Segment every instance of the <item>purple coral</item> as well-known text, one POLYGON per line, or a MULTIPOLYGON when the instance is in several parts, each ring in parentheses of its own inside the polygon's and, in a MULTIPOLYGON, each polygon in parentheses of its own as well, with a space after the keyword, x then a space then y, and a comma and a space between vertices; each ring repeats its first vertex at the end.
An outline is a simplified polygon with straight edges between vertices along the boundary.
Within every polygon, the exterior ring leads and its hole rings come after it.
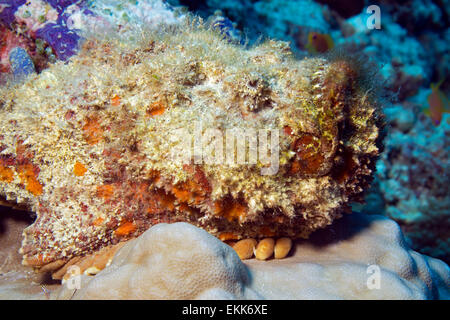
POLYGON ((58 59, 65 61, 77 52, 80 38, 75 31, 69 29, 65 26, 60 25, 55 23, 51 23, 46 25, 42 28, 37 31, 36 37, 44 40, 52 47, 58 59))
POLYGON ((5 24, 3 25, 9 26, 15 21, 15 17, 14 14, 20 6, 24 5, 26 2, 26 0, 0 0, 0 24, 5 24))
MULTIPOLYGON (((49 20, 37 21, 37 16, 32 13, 25 18, 17 16, 18 11, 29 5, 26 0, 0 0, 0 24, 13 31, 23 24, 21 19, 28 19, 26 24, 27 28, 25 31, 30 39, 39 40, 44 40, 46 45, 50 46, 52 50, 58 59, 65 61, 77 52, 80 39, 79 30, 71 27, 71 16, 76 12, 81 12, 84 16, 93 15, 93 12, 87 8, 85 0, 44 0, 43 3, 51 6, 57 12, 56 16, 49 20)), ((33 7, 31 10, 41 10, 33 7)))
POLYGON ((81 5, 86 1, 82 0, 46 0, 47 4, 48 3, 60 13, 64 11, 67 7, 74 4, 81 5))

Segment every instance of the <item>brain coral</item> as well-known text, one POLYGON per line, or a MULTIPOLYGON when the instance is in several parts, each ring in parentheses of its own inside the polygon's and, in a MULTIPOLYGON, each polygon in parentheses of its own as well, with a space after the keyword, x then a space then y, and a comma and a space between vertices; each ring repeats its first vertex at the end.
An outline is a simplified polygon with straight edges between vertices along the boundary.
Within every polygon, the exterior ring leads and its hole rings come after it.
MULTIPOLYGON (((86 277, 81 286, 86 288, 85 292, 80 292, 80 298, 115 299, 187 299, 203 295, 209 292, 220 292, 229 296, 243 297, 245 285, 250 281, 245 267, 232 249, 204 231, 186 223, 156 225, 136 239, 125 244, 124 250, 119 250, 115 256, 111 265, 102 271, 102 277, 86 277), (202 276, 198 276, 199 266, 210 266, 200 272, 202 276), (86 281, 92 279, 88 287, 83 285, 86 281), (180 279, 185 279, 184 283, 180 286, 180 279)), ((61 295, 62 298, 66 292, 63 288, 61 295)), ((68 285, 74 279, 67 281, 68 285)))
MULTIPOLYGON (((155 223, 185 221, 200 227, 222 239, 271 236, 306 237, 314 230, 325 227, 349 208, 349 201, 358 201, 370 180, 379 147, 381 119, 370 69, 356 59, 339 56, 327 59, 321 57, 299 60, 292 57, 288 44, 269 40, 249 49, 225 40, 221 34, 190 21, 180 27, 162 28, 158 32, 142 31, 127 39, 110 37, 106 40, 93 38, 86 40, 79 54, 66 63, 59 62, 20 85, 12 85, 0 91, 0 192, 7 200, 25 204, 38 215, 35 223, 25 230, 22 249, 25 264, 43 270, 56 270, 71 259, 138 236, 155 223), (203 147, 211 146, 211 141, 204 138, 208 128, 223 132, 237 129, 243 132, 270 132, 266 139, 259 138, 258 148, 264 148, 276 162, 249 161, 253 146, 249 137, 243 154, 247 162, 213 163, 207 161, 209 155, 216 155, 214 150, 202 159, 185 141, 178 140, 180 134, 194 138, 199 131, 203 147), (173 149, 190 156, 187 162, 173 160, 173 149)), ((237 144, 227 142, 226 148, 232 159, 239 157, 237 144)))
POLYGON ((442 261, 418 254, 408 248, 398 225, 386 217, 356 213, 347 216, 307 241, 297 243, 294 255, 283 260, 258 261, 254 259, 241 262, 233 250, 204 231, 186 223, 162 224, 151 228, 138 238, 127 243, 117 254, 110 265, 94 277, 80 275, 79 291, 69 287, 70 280, 58 291, 53 294, 53 298, 64 299, 273 299, 449 299, 450 269, 442 261))

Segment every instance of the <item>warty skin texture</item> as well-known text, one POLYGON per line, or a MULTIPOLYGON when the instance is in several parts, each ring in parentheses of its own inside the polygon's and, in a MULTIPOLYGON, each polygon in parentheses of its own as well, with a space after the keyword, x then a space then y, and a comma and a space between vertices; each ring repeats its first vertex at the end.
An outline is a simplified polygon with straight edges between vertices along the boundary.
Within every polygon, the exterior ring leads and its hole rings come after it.
POLYGON ((135 237, 156 223, 186 221, 202 228, 223 240, 273 237, 306 238, 314 230, 325 227, 349 209, 349 201, 358 201, 371 179, 374 161, 379 152, 381 119, 373 89, 367 80, 370 76, 363 64, 347 57, 293 59, 287 43, 269 40, 250 49, 228 42, 212 30, 187 24, 179 28, 156 33, 144 32, 134 39, 87 40, 79 54, 66 63, 59 62, 20 85, 13 85, 0 91, 0 194, 9 201, 25 204, 38 215, 35 223, 26 229, 21 251, 25 264, 44 271, 58 269, 70 260, 135 237), (277 130, 279 134, 279 171, 273 175, 261 175, 261 164, 182 164, 170 161, 169 152, 180 145, 170 139, 170 134, 181 128, 194 132, 193 123, 201 123, 203 127, 224 130, 228 128, 277 130))

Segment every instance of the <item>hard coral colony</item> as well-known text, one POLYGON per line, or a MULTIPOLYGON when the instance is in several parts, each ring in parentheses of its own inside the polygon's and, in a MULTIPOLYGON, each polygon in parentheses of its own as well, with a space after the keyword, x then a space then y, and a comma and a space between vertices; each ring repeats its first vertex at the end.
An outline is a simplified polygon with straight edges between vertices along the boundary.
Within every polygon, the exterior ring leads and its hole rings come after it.
MULTIPOLYGON (((313 231, 327 226, 349 208, 349 202, 361 200, 363 191, 369 183, 379 149, 381 119, 370 73, 362 63, 347 57, 294 59, 285 42, 268 41, 249 49, 228 41, 218 32, 190 22, 163 32, 146 32, 136 41, 119 39, 87 40, 78 54, 67 63, 58 62, 21 85, 17 84, 0 90, 0 192, 7 200, 25 204, 38 215, 36 221, 25 230, 21 251, 24 263, 37 269, 54 271, 71 261, 109 248, 141 234, 152 225, 163 222, 187 221, 225 240, 274 237, 305 238, 313 231), (178 147, 169 137, 179 128, 193 129, 192 124, 200 121, 204 128, 270 129, 279 131, 279 171, 273 175, 260 175, 260 164, 180 164, 170 161, 170 149, 178 147)), ((289 239, 280 239, 277 256, 285 256, 284 250, 291 245, 289 239)))

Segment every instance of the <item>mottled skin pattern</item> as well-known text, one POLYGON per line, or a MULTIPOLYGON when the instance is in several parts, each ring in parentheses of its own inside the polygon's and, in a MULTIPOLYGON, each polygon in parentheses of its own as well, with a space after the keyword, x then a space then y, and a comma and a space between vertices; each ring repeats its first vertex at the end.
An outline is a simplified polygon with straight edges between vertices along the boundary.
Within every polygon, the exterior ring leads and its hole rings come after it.
POLYGON ((67 63, 58 63, 21 85, 11 86, 0 91, 0 192, 7 200, 25 204, 38 215, 35 223, 25 230, 22 251, 25 264, 43 270, 57 269, 70 260, 138 236, 152 225, 162 222, 188 221, 225 240, 273 237, 306 238, 314 230, 325 227, 349 208, 349 201, 359 201, 370 180, 379 148, 381 121, 374 88, 363 65, 347 57, 294 60, 286 43, 270 41, 249 49, 230 43, 213 31, 187 25, 165 33, 142 33, 136 39, 87 40, 80 53, 67 63), (178 128, 191 128, 196 121, 209 128, 271 129, 280 131, 279 170, 275 175, 260 175, 261 164, 229 166, 190 162, 182 164, 171 162, 168 155, 173 146, 168 136, 178 128))

